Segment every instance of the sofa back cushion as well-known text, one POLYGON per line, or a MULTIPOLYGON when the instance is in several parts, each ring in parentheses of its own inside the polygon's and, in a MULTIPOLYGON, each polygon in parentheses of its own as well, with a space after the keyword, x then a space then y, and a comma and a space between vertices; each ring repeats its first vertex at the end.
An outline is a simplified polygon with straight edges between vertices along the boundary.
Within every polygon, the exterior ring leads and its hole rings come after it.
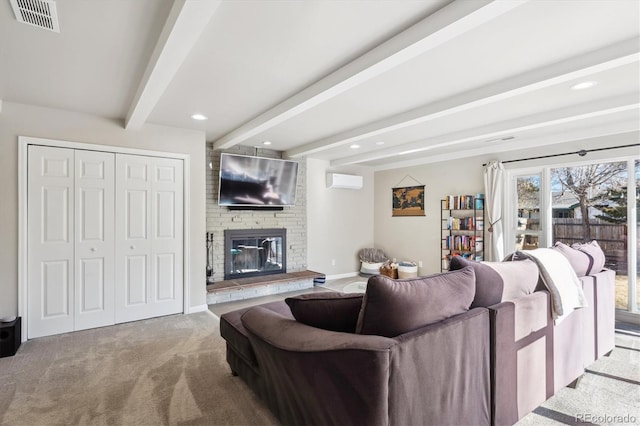
POLYGON ((469 267, 458 271, 400 280, 396 280, 380 275, 369 278, 356 329, 356 333, 394 337, 402 334, 465 312, 469 309, 475 293, 475 277, 473 269, 469 267))
POLYGON ((330 291, 305 294, 298 296, 284 299, 296 320, 307 325, 327 330, 354 333, 363 298, 363 294, 353 293, 345 293, 330 291))
POLYGON ((476 287, 474 299, 470 307, 488 307, 498 303, 518 298, 534 292, 537 286, 539 273, 536 264, 529 259, 515 262, 477 262, 467 260, 459 256, 454 256, 450 263, 450 270, 459 270, 470 267, 475 271, 476 281, 476 287))

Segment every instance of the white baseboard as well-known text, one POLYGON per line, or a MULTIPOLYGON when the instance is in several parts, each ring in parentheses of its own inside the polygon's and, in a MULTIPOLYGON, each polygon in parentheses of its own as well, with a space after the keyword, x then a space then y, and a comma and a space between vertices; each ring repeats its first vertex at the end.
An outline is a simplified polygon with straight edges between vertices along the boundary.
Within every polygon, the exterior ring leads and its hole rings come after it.
POLYGON ((352 272, 348 273, 332 275, 328 275, 326 276, 326 280, 331 280, 345 278, 353 277, 358 276, 359 273, 357 272, 352 272))
POLYGON ((194 313, 207 311, 208 310, 208 306, 207 304, 203 304, 201 305, 193 306, 189 307, 189 308, 188 312, 185 313, 189 314, 194 313))

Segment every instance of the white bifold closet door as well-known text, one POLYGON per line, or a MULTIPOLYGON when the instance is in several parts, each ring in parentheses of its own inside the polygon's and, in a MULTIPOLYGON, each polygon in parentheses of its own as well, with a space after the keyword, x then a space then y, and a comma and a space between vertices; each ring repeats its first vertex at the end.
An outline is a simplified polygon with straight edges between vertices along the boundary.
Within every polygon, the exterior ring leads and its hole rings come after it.
POLYGON ((28 149, 28 261, 28 337, 32 338, 183 312, 183 160, 31 145, 28 149))
POLYGON ((116 323, 183 312, 183 160, 116 154, 116 323))
POLYGON ((39 146, 30 146, 28 153, 28 290, 28 337, 36 337, 114 324, 114 154, 108 153, 39 146))
POLYGON ((114 196, 114 164, 115 154, 102 152, 75 150, 75 275, 75 331, 115 324, 115 299, 114 262, 115 258, 114 229, 114 215, 115 211, 114 196))

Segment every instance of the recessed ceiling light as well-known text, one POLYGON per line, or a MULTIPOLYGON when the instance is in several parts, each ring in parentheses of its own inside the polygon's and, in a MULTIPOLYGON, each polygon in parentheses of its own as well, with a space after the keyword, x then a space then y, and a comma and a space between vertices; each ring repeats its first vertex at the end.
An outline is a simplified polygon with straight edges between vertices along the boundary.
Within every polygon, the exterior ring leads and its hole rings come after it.
POLYGON ((360 148, 360 145, 356 144, 353 144, 351 145, 350 146, 351 149, 356 149, 360 148))
POLYGON ((383 141, 380 141, 376 142, 376 145, 384 145, 385 142, 383 141))
POLYGON ((270 141, 263 141, 262 144, 265 145, 270 145, 273 143, 270 141))
POLYGON ((201 114, 197 113, 191 116, 192 119, 197 120, 203 121, 208 119, 209 118, 201 114))
POLYGON ((572 90, 581 90, 590 88, 598 84, 597 83, 596 81, 586 81, 584 82, 578 83, 571 87, 572 90))

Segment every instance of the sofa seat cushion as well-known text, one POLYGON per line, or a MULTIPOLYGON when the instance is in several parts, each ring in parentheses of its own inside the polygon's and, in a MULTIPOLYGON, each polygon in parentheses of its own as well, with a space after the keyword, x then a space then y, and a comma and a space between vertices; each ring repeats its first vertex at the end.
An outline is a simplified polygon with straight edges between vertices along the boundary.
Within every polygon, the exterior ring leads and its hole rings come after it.
POLYGON ((333 331, 354 333, 363 298, 363 294, 345 293, 330 291, 326 292, 309 293, 294 297, 286 298, 285 301, 290 308, 292 313, 296 320, 305 324, 315 327, 333 331))
MULTIPOLYGON (((252 307, 248 307, 223 314, 220 319, 220 331, 221 335, 226 341, 228 346, 249 365, 257 370, 257 361, 252 347, 249 341, 247 331, 242 323, 241 316, 252 307)), ((265 308, 290 318, 293 318, 290 310, 286 303, 282 301, 277 301, 259 305, 265 308)))
POLYGON ((393 337, 445 319, 466 312, 469 308, 475 293, 475 275, 472 268, 468 267, 458 271, 442 273, 424 277, 396 280, 380 275, 369 278, 356 329, 356 333, 393 337))
POLYGON ((481 307, 488 307, 504 301, 509 301, 533 293, 538 283, 539 272, 535 263, 529 259, 516 262, 477 262, 467 260, 459 256, 454 256, 450 264, 451 270, 459 270, 469 266, 475 270, 476 283, 475 296, 470 308, 481 307))

